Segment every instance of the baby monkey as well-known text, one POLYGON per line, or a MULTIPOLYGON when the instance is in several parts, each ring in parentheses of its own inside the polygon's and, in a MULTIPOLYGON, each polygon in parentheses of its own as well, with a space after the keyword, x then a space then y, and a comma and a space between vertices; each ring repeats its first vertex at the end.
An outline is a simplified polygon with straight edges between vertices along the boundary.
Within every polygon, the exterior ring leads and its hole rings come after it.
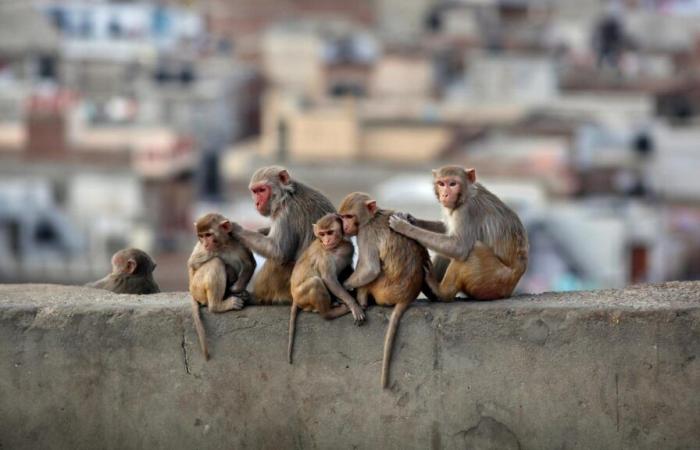
POLYGON ((318 312, 324 319, 331 320, 351 312, 357 325, 361 324, 365 319, 365 314, 351 295, 340 285, 350 272, 354 250, 352 243, 344 236, 341 217, 334 213, 329 213, 319 219, 313 226, 313 231, 316 238, 304 252, 296 263, 291 275, 291 284, 292 302, 289 325, 288 362, 292 364, 292 358, 296 319, 298 309, 318 312), (331 305, 332 295, 344 303, 336 306, 331 305))
POLYGON ((160 292, 160 288, 153 278, 153 274, 156 264, 148 254, 141 250, 134 248, 121 249, 113 255, 111 260, 112 272, 100 280, 86 284, 86 286, 110 291, 120 294, 151 294, 160 292))
POLYGON ((189 289, 192 296, 191 304, 194 323, 205 359, 209 358, 204 328, 200 316, 199 305, 207 305, 209 312, 216 313, 241 309, 244 305, 244 299, 248 297, 246 287, 255 270, 256 264, 251 251, 237 240, 232 233, 233 224, 221 214, 209 213, 199 218, 194 224, 198 240, 188 261, 189 289), (236 295, 229 298, 230 293, 236 295))

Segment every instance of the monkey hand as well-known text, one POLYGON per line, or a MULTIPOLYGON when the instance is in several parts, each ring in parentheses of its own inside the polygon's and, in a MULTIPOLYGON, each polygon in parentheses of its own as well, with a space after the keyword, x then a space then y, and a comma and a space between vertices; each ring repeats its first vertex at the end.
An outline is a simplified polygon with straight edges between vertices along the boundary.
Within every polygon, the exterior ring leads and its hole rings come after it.
POLYGON ((389 225, 391 229, 404 235, 411 226, 411 225, 407 219, 395 213, 390 216, 389 221, 389 225))
POLYGON ((351 309, 351 312, 353 316, 355 325, 360 326, 365 321, 366 317, 364 312, 362 308, 356 306, 351 309))
POLYGON ((411 225, 415 225, 416 221, 415 217, 408 213, 400 212, 394 212, 392 215, 404 220, 405 220, 411 224, 411 225))
POLYGON ((232 286, 231 291, 231 293, 236 297, 240 298, 242 300, 247 303, 250 299, 250 293, 246 290, 245 289, 239 290, 235 290, 232 286))
POLYGON ((231 297, 233 308, 234 310, 238 310, 242 309, 245 305, 245 303, 243 299, 236 295, 231 297))

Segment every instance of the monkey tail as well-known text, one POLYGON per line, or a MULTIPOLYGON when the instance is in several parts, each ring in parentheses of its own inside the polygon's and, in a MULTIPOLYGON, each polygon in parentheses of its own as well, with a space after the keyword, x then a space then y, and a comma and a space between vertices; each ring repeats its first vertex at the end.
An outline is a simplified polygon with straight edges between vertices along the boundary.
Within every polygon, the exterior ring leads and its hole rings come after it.
POLYGON ((203 353, 205 360, 209 360, 209 355, 207 346, 206 341, 206 337, 205 330, 203 324, 201 320, 199 304, 194 298, 191 298, 192 313, 193 317, 194 324, 198 337, 201 349, 203 353))
POLYGON ((292 364, 292 357, 294 341, 295 333, 296 320, 298 309, 297 305, 293 303, 291 307, 289 325, 288 350, 288 360, 289 364, 292 364))
POLYGON ((403 314, 410 304, 411 303, 399 303, 395 305, 389 323, 385 338, 383 356, 381 379, 382 388, 388 387, 389 368, 392 352, 393 343, 398 326, 398 324, 403 314))

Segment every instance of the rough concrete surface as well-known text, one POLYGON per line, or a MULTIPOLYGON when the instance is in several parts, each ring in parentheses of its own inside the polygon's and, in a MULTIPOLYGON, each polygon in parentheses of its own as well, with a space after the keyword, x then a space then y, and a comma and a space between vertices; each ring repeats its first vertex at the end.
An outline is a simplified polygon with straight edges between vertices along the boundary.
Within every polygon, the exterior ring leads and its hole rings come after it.
POLYGON ((198 348, 186 293, 167 293, 144 297, 113 294, 88 288, 47 285, 0 285, 0 449, 367 449, 609 449, 700 449, 700 281, 612 290, 528 296, 493 302, 418 303, 405 314, 397 337, 389 390, 379 388, 382 344, 390 308, 371 307, 366 326, 354 327, 350 315, 328 323, 314 314, 302 313, 298 321, 294 366, 286 362, 288 307, 254 307, 214 316, 202 310, 213 359, 205 363, 198 348))

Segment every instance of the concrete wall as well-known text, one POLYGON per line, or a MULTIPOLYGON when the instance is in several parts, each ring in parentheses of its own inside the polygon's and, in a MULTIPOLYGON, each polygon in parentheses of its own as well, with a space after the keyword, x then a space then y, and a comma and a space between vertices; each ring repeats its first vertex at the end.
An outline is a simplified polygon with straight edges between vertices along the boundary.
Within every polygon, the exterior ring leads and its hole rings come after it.
POLYGON ((159 294, 147 297, 121 296, 85 288, 41 285, 0 285, 0 449, 139 449, 144 448, 193 449, 223 448, 386 449, 496 448, 501 449, 629 449, 698 448, 700 428, 700 281, 616 290, 530 296, 495 302, 419 303, 406 313, 397 337, 389 390, 379 389, 381 346, 390 309, 372 307, 366 326, 354 327, 349 316, 329 323, 308 312, 300 315, 294 366, 285 361, 288 309, 284 307, 256 307, 216 316, 204 313, 213 359, 205 363, 198 349, 186 293, 159 294))

